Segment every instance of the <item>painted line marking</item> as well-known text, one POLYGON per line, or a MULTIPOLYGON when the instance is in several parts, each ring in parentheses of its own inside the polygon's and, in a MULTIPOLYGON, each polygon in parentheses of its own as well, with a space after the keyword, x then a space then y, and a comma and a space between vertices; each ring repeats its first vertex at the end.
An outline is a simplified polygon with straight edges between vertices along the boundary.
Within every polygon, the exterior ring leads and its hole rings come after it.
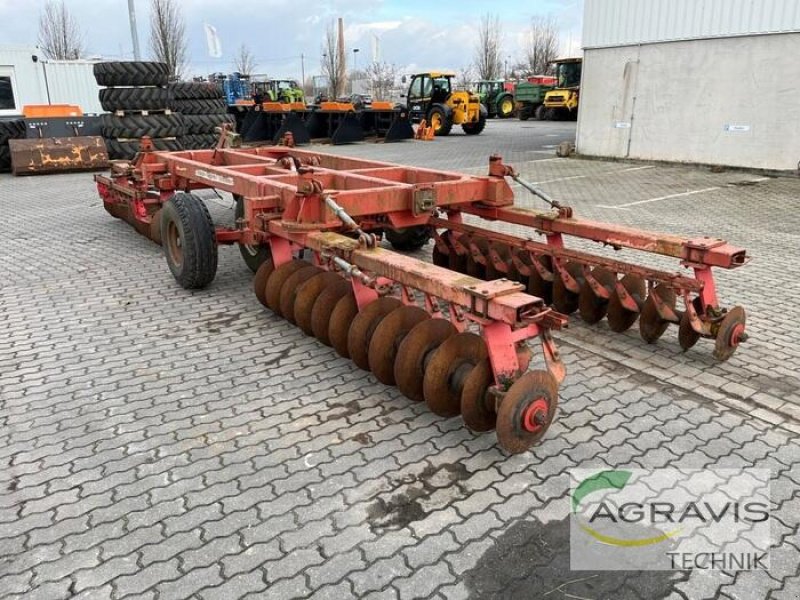
MULTIPOLYGON (((596 173, 572 176, 540 181, 532 182, 534 185, 538 185, 556 182, 573 180, 595 176, 615 175, 616 174, 636 171, 654 168, 654 165, 649 165, 647 166, 634 167, 598 174, 596 173)), ((559 158, 554 160, 560 160, 559 158)))
POLYGON ((615 206, 602 205, 598 205, 599 208, 624 209, 631 206, 635 206, 664 200, 690 196, 698 194, 722 189, 720 186, 713 187, 696 190, 653 198, 627 203, 615 206))

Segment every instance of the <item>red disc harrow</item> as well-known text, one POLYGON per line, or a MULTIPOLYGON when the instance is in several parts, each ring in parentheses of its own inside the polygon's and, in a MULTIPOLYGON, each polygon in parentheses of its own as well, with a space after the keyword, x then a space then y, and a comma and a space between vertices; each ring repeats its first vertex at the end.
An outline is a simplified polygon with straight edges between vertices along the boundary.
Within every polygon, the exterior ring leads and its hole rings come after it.
POLYGON ((467 425, 476 432, 496 429, 500 445, 510 453, 524 452, 543 436, 553 419, 565 370, 550 332, 567 324, 566 314, 577 311, 590 324, 607 317, 611 329, 624 332, 638 320, 644 340, 654 343, 672 323, 679 327, 679 344, 686 350, 703 337, 715 340, 714 356, 725 361, 746 338, 744 309, 719 306, 711 268, 732 268, 746 264, 746 252, 714 238, 688 239, 583 220, 525 182, 497 156, 491 157, 488 176, 482 177, 342 157, 286 147, 228 148, 224 134, 217 150, 154 153, 145 138, 142 151, 132 163, 115 163, 110 174, 94 177, 106 209, 164 247, 169 269, 183 288, 202 288, 214 280, 220 244, 238 244, 246 263, 255 271, 254 286, 258 301, 380 378, 443 417, 462 414, 467 425), (676 258, 691 274, 669 273, 564 247, 568 236, 676 258), (202 188, 228 191, 237 199, 235 227, 215 227, 202 200, 191 192, 202 188), (541 242, 508 235, 463 222, 464 215, 527 226, 542 236, 541 242), (551 211, 537 211, 513 207, 512 177, 551 204, 551 211), (416 250, 434 237, 433 265, 378 246, 382 235, 398 250, 416 250), (541 348, 540 370, 529 371, 532 340, 541 348))

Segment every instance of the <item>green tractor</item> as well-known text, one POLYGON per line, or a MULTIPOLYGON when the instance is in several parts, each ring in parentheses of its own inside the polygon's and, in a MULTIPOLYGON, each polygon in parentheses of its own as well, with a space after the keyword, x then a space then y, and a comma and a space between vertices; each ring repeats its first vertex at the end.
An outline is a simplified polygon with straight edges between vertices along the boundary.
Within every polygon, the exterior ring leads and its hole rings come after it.
POLYGON ((253 97, 259 96, 263 102, 292 103, 305 103, 305 100, 303 91, 295 80, 280 80, 268 79, 263 81, 253 81, 253 97))
POLYGON ((509 118, 514 114, 514 98, 513 93, 505 89, 505 82, 502 80, 482 80, 474 83, 474 91, 479 97, 482 104, 486 107, 489 117, 509 118))

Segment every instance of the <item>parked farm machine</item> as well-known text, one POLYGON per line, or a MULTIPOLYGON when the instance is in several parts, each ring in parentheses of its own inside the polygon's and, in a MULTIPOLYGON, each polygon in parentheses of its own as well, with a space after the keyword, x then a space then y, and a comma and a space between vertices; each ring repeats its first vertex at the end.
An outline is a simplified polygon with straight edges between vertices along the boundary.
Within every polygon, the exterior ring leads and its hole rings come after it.
POLYGON ((726 360, 746 337, 744 309, 721 307, 717 299, 712 267, 735 268, 746 263, 746 251, 712 238, 688 239, 584 220, 523 181, 498 155, 490 158, 488 176, 480 177, 336 156, 286 147, 224 148, 224 136, 216 150, 173 152, 144 151, 131 163, 115 163, 110 174, 95 177, 106 210, 163 246, 171 273, 183 288, 204 288, 216 277, 218 245, 238 244, 248 265, 255 271, 254 288, 258 301, 388 384, 394 384, 411 400, 424 401, 437 416, 462 416, 470 430, 496 430, 499 444, 510 453, 524 452, 541 438, 554 418, 565 369, 551 332, 566 325, 568 314, 577 311, 589 323, 606 316, 613 331, 625 331, 639 318, 642 337, 653 343, 671 323, 678 325, 680 344, 688 349, 702 337, 714 340, 716 358, 726 360), (693 271, 693 276, 662 271, 567 248, 564 241, 570 237, 672 257, 693 271), (202 200, 192 192, 206 188, 230 192, 236 200, 236 226, 215 227, 202 200), (515 207, 510 178, 539 194, 551 209, 539 211, 515 207), (543 237, 538 241, 492 231, 476 224, 481 219, 526 226, 543 237), (418 249, 434 236, 433 264, 379 246, 382 234, 399 250, 418 249), (541 352, 536 370, 528 370, 535 357, 527 342, 536 341, 541 352))

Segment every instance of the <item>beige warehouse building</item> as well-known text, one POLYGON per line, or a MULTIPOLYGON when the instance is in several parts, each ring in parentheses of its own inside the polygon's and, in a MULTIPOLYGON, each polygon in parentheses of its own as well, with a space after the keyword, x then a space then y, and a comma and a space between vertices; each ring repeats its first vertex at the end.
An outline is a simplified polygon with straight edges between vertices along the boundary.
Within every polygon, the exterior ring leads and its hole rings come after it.
POLYGON ((800 0, 585 0, 583 40, 584 62, 577 139, 578 152, 587 155, 714 164, 781 170, 796 170, 800 161, 800 0))

